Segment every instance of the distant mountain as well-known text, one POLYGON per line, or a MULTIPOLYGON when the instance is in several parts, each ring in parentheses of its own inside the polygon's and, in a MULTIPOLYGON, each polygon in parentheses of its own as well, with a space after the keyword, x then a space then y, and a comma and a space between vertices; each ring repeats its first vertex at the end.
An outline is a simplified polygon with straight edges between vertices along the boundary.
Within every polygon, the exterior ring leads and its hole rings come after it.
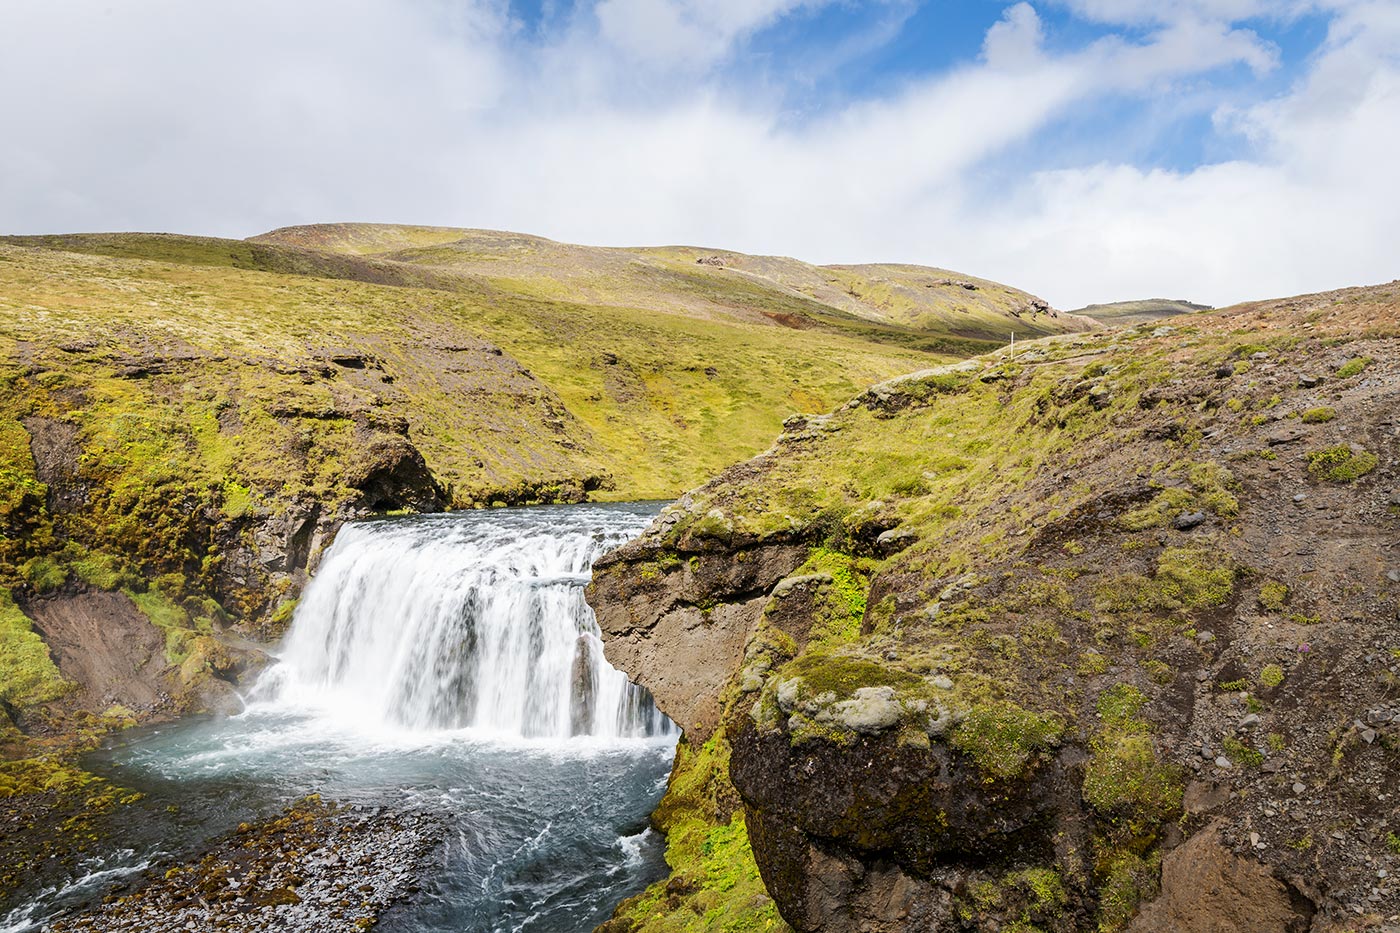
POLYGON ((1109 326, 1132 325, 1150 322, 1164 318, 1210 310, 1212 306, 1181 300, 1163 299, 1157 298, 1090 305, 1076 310, 1072 314, 1089 318, 1109 326))

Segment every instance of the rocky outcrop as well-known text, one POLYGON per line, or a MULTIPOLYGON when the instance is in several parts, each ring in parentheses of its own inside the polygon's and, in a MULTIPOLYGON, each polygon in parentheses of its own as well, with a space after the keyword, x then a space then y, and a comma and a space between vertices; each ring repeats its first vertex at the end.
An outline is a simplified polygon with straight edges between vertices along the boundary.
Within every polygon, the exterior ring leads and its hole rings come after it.
POLYGON ((1214 825, 1202 830, 1163 859, 1161 895, 1146 907, 1129 926, 1129 933, 1211 933, 1240 930, 1267 930, 1282 933, 1306 933, 1311 927, 1315 911, 1311 902, 1285 881, 1278 879, 1259 861, 1240 857, 1221 842, 1214 825))
MULTIPOLYGON (((680 807, 719 834, 742 822, 757 870, 782 919, 798 931, 869 930, 1220 931, 1376 929, 1400 911, 1396 809, 1400 713, 1392 698, 1400 666, 1400 352, 1400 305, 1385 288, 1358 289, 1191 316, 1189 328, 1171 323, 1049 341, 874 387, 828 418, 795 419, 772 450, 681 500, 646 536, 599 565, 590 596, 605 624, 609 653, 688 728, 659 825, 676 825, 680 807), (740 799, 733 822, 706 800, 740 799)), ((617 929, 663 930, 655 897, 620 910, 617 929)), ((701 884, 665 901, 678 919, 721 896, 701 884)), ((677 878, 702 878, 674 847, 677 878)))
MULTIPOLYGON (((682 724, 694 741, 702 745, 717 726, 721 710, 721 688, 739 666, 746 646, 768 600, 768 592, 806 559, 806 549, 797 544, 777 542, 758 546, 719 549, 701 537, 686 537, 661 561, 657 560, 649 538, 624 546, 599 560, 589 595, 605 637, 605 651, 609 662, 623 670, 654 672, 646 681, 649 690, 674 721, 682 724), (663 652, 669 659, 665 665, 652 663, 663 652)), ((667 516, 656 527, 666 529, 667 516)))

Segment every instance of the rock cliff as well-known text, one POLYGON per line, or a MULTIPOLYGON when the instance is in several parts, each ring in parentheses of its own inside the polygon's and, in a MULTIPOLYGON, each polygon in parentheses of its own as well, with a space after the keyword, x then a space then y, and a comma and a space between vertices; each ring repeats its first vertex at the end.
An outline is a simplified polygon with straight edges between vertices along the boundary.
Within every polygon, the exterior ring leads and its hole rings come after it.
POLYGON ((687 730, 656 824, 668 832, 672 877, 619 908, 607 931, 696 929, 1106 931, 1339 931, 1383 928, 1400 914, 1400 702, 1400 283, 1227 308, 1108 333, 1060 337, 874 386, 831 415, 791 418, 775 447, 681 499, 643 537, 600 562, 590 591, 612 660, 640 680, 687 730))

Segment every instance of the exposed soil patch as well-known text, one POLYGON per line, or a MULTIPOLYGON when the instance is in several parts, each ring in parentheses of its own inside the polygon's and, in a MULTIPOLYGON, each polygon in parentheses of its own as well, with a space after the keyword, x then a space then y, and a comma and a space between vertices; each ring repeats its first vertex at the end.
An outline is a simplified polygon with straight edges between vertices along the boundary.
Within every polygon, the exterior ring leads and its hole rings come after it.
POLYGON ((165 656, 165 635, 145 617, 126 595, 118 592, 81 591, 36 598, 23 607, 48 645, 61 674, 78 686, 71 700, 80 707, 99 713, 117 703, 135 712, 151 712, 170 700, 163 686, 173 670, 165 656))

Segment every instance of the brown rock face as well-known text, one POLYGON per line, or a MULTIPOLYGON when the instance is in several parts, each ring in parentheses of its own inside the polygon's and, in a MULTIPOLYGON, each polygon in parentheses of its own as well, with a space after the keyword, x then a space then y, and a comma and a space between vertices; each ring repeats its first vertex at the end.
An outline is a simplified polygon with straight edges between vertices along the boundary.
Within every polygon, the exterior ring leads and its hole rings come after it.
POLYGON ((44 639, 62 675, 80 686, 80 704, 98 712, 116 703, 137 711, 159 705, 169 665, 164 654, 164 636, 123 593, 86 592, 39 598, 25 607, 44 639))
POLYGON ((805 560, 806 548, 790 543, 723 549, 696 544, 659 563, 643 538, 598 561, 588 597, 603 632, 607 659, 649 690, 662 710, 685 729, 692 742, 702 745, 719 723, 721 688, 742 661, 746 643, 762 615, 771 588, 805 560))
POLYGON ((61 703, 63 707, 101 714, 116 704, 141 717, 200 711, 235 711, 240 707, 233 685, 241 677, 265 664, 268 657, 257 647, 229 634, 197 636, 186 647, 187 656, 182 666, 173 665, 167 657, 165 632, 155 626, 125 594, 69 586, 59 592, 30 600, 22 607, 47 645, 62 676, 76 687, 61 703))
POLYGON ((1167 855, 1163 863, 1161 896, 1145 908, 1129 927, 1129 933, 1253 933, 1270 930, 1279 933, 1304 933, 1309 930, 1315 911, 1310 901, 1272 875, 1266 867, 1250 859, 1241 858, 1221 844, 1216 826, 1207 827, 1167 855))

